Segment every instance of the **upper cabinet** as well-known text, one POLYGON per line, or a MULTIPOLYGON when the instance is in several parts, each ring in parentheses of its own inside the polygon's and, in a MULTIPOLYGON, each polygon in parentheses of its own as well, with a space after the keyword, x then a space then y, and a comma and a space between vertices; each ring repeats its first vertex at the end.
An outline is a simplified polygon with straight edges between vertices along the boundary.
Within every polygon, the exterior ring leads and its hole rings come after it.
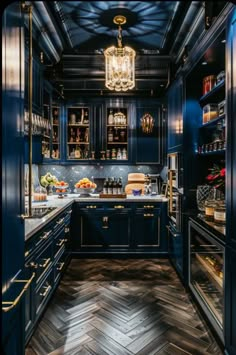
POLYGON ((183 82, 182 77, 173 83, 168 92, 168 108, 167 112, 168 118, 168 152, 170 153, 176 151, 181 150, 183 142, 183 82))
POLYGON ((135 163, 140 164, 162 164, 162 146, 163 142, 162 127, 162 116, 161 107, 153 104, 138 104, 136 110, 136 146, 135 163))
POLYGON ((67 108, 66 123, 67 127, 66 132, 66 154, 67 160, 87 160, 93 157, 94 158, 91 148, 92 148, 91 143, 91 128, 92 114, 90 108, 87 106, 75 106, 67 108))

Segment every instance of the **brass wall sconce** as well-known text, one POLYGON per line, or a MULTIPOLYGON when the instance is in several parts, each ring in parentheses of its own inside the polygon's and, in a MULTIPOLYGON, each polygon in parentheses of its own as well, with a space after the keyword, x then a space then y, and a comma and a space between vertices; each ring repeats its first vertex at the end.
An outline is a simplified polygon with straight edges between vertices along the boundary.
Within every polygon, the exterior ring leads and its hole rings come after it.
POLYGON ((142 132, 146 134, 151 134, 153 131, 155 121, 154 119, 149 113, 145 113, 141 119, 141 124, 142 132))

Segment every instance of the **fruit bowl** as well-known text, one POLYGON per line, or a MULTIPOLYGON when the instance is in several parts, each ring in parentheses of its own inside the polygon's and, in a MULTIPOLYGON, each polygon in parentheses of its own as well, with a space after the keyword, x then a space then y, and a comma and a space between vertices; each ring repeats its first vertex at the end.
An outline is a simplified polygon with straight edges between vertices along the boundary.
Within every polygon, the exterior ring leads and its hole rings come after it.
POLYGON ((95 191, 95 188, 77 188, 75 185, 75 190, 78 194, 79 192, 80 197, 83 197, 88 196, 95 191))
POLYGON ((64 185, 55 184, 54 186, 55 190, 55 193, 58 194, 58 198, 62 198, 67 195, 67 189, 69 186, 69 184, 64 183, 64 185))

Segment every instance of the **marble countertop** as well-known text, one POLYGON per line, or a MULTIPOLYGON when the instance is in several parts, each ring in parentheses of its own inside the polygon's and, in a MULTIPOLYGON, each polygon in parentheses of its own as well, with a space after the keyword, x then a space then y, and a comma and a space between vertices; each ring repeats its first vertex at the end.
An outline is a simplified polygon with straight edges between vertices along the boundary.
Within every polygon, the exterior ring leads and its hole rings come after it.
POLYGON ((127 195, 127 198, 99 198, 99 194, 92 194, 88 197, 80 197, 79 194, 68 194, 68 196, 60 199, 56 195, 48 196, 48 201, 40 203, 33 203, 31 207, 56 207, 56 209, 52 211, 45 216, 41 218, 35 218, 25 219, 25 240, 28 240, 31 236, 37 232, 46 225, 54 218, 66 208, 70 206, 74 202, 88 202, 86 201, 93 202, 125 202, 123 201, 132 202, 166 202, 169 200, 161 195, 145 196, 137 196, 127 195))

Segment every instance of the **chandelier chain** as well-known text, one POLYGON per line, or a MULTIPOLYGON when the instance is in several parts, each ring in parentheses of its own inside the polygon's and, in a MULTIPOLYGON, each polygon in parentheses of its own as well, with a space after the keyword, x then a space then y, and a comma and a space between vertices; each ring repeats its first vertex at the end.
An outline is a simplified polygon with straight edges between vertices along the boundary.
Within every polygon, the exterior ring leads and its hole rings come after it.
POLYGON ((118 31, 117 41, 118 43, 118 48, 122 48, 122 29, 120 25, 119 24, 118 31))

